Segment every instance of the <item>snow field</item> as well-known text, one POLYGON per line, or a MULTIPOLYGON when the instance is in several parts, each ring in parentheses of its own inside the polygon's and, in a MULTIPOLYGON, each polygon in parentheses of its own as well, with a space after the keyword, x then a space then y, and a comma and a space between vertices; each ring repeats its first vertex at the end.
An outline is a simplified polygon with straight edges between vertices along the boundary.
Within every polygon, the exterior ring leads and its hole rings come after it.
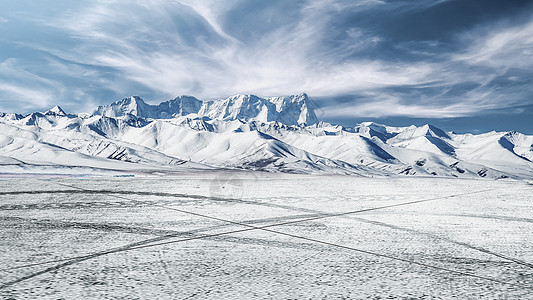
POLYGON ((531 194, 533 186, 521 181, 496 181, 432 178, 359 178, 343 176, 313 176, 225 172, 208 172, 173 177, 119 178, 23 178, 0 180, 1 264, 0 298, 47 298, 208 299, 260 298, 264 299, 311 298, 399 298, 526 299, 533 294, 533 226, 531 194), (15 267, 62 259, 58 262, 11 269, 15 267), (257 230, 246 226, 267 227, 270 231, 257 230), (355 212, 341 216, 327 216, 345 212, 355 212))

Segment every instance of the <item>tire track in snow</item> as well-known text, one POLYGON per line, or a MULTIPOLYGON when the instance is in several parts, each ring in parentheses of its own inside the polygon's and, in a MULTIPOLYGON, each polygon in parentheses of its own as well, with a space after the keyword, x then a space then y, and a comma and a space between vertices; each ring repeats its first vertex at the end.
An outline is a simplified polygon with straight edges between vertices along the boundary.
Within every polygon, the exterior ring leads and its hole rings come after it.
POLYGON ((456 217, 481 218, 482 219, 490 219, 506 221, 522 222, 527 223, 533 223, 533 219, 529 218, 520 217, 506 216, 497 215, 477 214, 469 214, 465 213, 461 214, 445 214, 427 213, 430 215, 440 216, 449 217, 447 216, 456 217))
POLYGON ((461 246, 490 255, 497 257, 528 267, 533 268, 533 264, 528 262, 511 257, 485 249, 485 248, 458 241, 437 235, 433 233, 402 227, 377 221, 370 220, 362 218, 358 218, 352 217, 351 219, 366 223, 389 228, 400 231, 408 232, 420 235, 423 235, 430 238, 443 241, 461 246))
MULTIPOLYGON (((285 205, 280 205, 254 201, 249 201, 238 199, 233 199, 209 197, 194 195, 153 192, 120 191, 106 190, 65 190, 55 191, 21 191, 0 193, 0 195, 41 194, 56 194, 60 193, 75 194, 117 194, 169 197, 187 198, 231 202, 243 202, 249 204, 287 209, 292 211, 305 212, 318 215, 322 215, 326 212, 285 205)), ((372 221, 363 218, 359 218, 351 216, 343 216, 345 218, 379 226, 386 227, 396 230, 413 233, 459 245, 470 249, 478 251, 533 268, 533 264, 497 253, 484 248, 446 238, 430 233, 397 226, 382 222, 372 221)), ((175 231, 160 231, 154 230, 121 228, 120 226, 111 225, 111 226, 106 225, 100 226, 93 223, 71 223, 73 227, 104 230, 112 231, 113 229, 129 233, 158 235, 174 237, 175 231)), ((117 205, 121 206, 134 207, 140 204, 150 205, 163 203, 160 201, 148 201, 132 200, 127 202, 112 202, 113 207, 117 205)), ((50 204, 47 207, 55 209, 60 208, 86 208, 85 203, 75 202, 68 202, 70 203, 50 204)), ((259 224, 268 221, 264 219, 243 221, 246 224, 259 224)), ((42 206, 22 205, 17 205, 25 209, 29 206, 36 209, 42 209, 42 206)), ((100 202, 96 203, 92 202, 95 207, 102 208, 102 204, 110 202, 100 202)), ((282 221, 287 220, 286 218, 272 218, 271 221, 282 221)), ((12 210, 17 210, 15 205, 12 210)), ((173 202, 163 202, 168 204, 173 202)), ((210 227, 205 229, 214 229, 210 227)))
MULTIPOLYGON (((186 232, 157 237, 140 241, 116 248, 109 249, 86 255, 72 258, 61 259, 47 262, 17 267, 1 270, 0 271, 10 270, 24 267, 35 266, 52 263, 61 262, 60 264, 32 273, 11 281, 0 284, 0 289, 3 289, 23 281, 25 281, 44 274, 56 271, 62 268, 85 261, 102 256, 126 251, 151 247, 156 243, 160 242, 155 245, 172 244, 177 241, 164 241, 172 238, 178 237, 181 235, 190 235, 191 237, 182 239, 178 241, 184 241, 201 240, 210 238, 214 238, 233 233, 237 233, 249 231, 259 228, 263 228, 275 226, 276 224, 259 227, 248 227, 244 229, 236 230, 229 232, 225 232, 205 235, 195 236, 186 232)), ((267 241, 268 245, 272 245, 272 241, 267 241)), ((313 247, 311 243, 307 245, 313 247)), ((297 218, 298 220, 302 218, 297 218)))
MULTIPOLYGON (((110 225, 105 224, 103 225, 92 223, 70 222, 59 221, 59 227, 54 227, 55 225, 53 220, 28 219, 20 217, 0 217, 0 219, 22 221, 34 221, 41 223, 45 226, 51 226, 55 228, 75 228, 92 229, 108 231, 113 231, 117 230, 122 232, 138 234, 155 235, 159 235, 156 237, 121 246, 125 248, 134 247, 177 237, 188 236, 195 236, 195 234, 206 232, 213 230, 236 226, 233 224, 226 224, 200 228, 184 232, 169 230, 154 229, 138 227, 133 227, 110 225)), ((283 242, 254 238, 247 238, 227 236, 214 236, 209 238, 218 241, 248 244, 266 245, 289 248, 298 248, 307 247, 311 244, 302 243, 283 242)), ((312 217, 317 215, 302 214, 304 215, 293 215, 281 217, 275 217, 243 221, 242 223, 250 224, 258 224, 274 222, 297 220, 312 217)), ((13 267, 4 269, 0 269, 0 272, 24 268, 65 261, 77 258, 78 257, 70 257, 61 259, 13 267)), ((107 249, 103 251, 112 250, 113 249, 107 249)))
MULTIPOLYGON (((41 191, 24 191, 0 192, 0 196, 5 195, 28 195, 51 194, 68 194, 109 195, 113 196, 120 195, 155 196, 164 198, 169 197, 181 199, 180 203, 187 203, 186 199, 210 201, 230 203, 237 203, 267 206, 268 207, 286 209, 293 209, 293 207, 287 205, 239 199, 215 197, 175 193, 150 192, 105 190, 45 190, 41 191)), ((44 209, 62 209, 85 208, 95 206, 100 208, 103 204, 107 204, 112 207, 134 207, 134 203, 146 206, 162 203, 167 204, 176 204, 176 201, 166 200, 152 201, 128 199, 121 197, 122 201, 101 201, 79 202, 41 203, 19 204, 8 204, 0 205, 0 210, 44 209)))
MULTIPOLYGON (((287 222, 279 224, 275 224, 259 227, 248 225, 238 222, 231 221, 203 215, 174 208, 160 206, 163 208, 174 210, 193 215, 226 222, 237 225, 247 226, 247 229, 238 230, 229 232, 216 234, 216 236, 226 234, 255 230, 263 230, 269 232, 304 240, 321 244, 378 256, 401 261, 421 266, 469 276, 500 283, 518 286, 520 285, 489 278, 477 275, 430 265, 418 262, 395 257, 388 255, 359 249, 351 247, 313 239, 269 229, 271 227, 293 224, 301 222, 327 218, 332 217, 341 217, 356 213, 372 211, 380 209, 389 208, 420 203, 442 199, 451 198, 458 196, 489 191, 487 190, 466 193, 419 200, 384 206, 371 208, 355 211, 333 214, 328 214, 298 221, 287 222)), ((19 282, 57 269, 78 262, 79 259, 82 261, 96 257, 97 256, 92 255, 70 261, 61 264, 19 279, 0 286, 0 288, 14 284, 19 282)), ((179 241, 168 241, 163 243, 132 247, 130 249, 136 249, 150 247, 178 242, 179 241)), ((118 250, 101 254, 103 255, 127 250, 118 250)), ((202 238, 206 238, 214 235, 207 235, 202 238)), ((186 239, 181 241, 192 240, 186 239)), ((124 197, 114 196, 118 198, 124 197)), ((491 191, 496 189, 491 189, 491 191)), ((101 256, 96 254, 94 255, 101 256)))

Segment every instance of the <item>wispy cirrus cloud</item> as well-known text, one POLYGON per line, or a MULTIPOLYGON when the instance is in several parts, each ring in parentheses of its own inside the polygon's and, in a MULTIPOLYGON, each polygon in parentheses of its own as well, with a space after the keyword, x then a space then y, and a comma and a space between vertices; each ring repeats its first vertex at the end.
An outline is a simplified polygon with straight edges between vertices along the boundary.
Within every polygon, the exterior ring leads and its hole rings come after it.
MULTIPOLYGON (((89 40, 88 45, 82 44, 74 56, 84 58, 80 62, 115 68, 131 80, 170 96, 179 93, 195 94, 201 97, 216 97, 237 93, 282 94, 304 90, 315 95, 337 94, 349 90, 409 83, 417 83, 422 74, 420 68, 415 72, 413 67, 404 68, 396 65, 386 65, 372 61, 346 61, 345 57, 362 48, 369 48, 379 42, 379 38, 352 29, 346 31, 354 39, 347 47, 329 48, 322 45, 324 33, 332 16, 324 15, 324 5, 317 2, 301 4, 300 9, 305 12, 300 18, 280 21, 281 25, 252 40, 225 31, 220 21, 222 12, 214 10, 209 6, 190 2, 186 4, 164 1, 151 1, 149 14, 138 13, 144 6, 132 7, 118 11, 111 2, 98 2, 78 14, 72 15, 58 22, 52 22, 47 24, 69 31, 74 36, 89 40), (124 27, 134 28, 133 32, 123 31, 124 27), (144 42, 150 43, 150 49, 144 49, 144 42), (157 18, 156 24, 146 21, 157 18), (179 30, 184 26, 188 30, 179 30), (185 24, 183 18, 188 20, 185 24)), ((332 14, 345 7, 355 7, 383 3, 375 1, 353 5, 333 6, 327 10, 332 14)), ((72 53, 59 53, 55 54, 72 59, 72 53)))
POLYGON ((45 107, 51 103, 55 96, 50 90, 58 86, 53 81, 39 76, 28 71, 15 59, 10 58, 0 63, 0 92, 4 98, 0 103, 0 109, 7 108, 7 104, 12 107, 15 107, 21 110, 38 107, 40 108, 45 107))
POLYGON ((130 94, 139 94, 152 101, 164 100, 179 94, 192 94, 204 99, 223 97, 238 93, 252 93, 267 96, 306 92, 317 99, 330 116, 412 116, 436 118, 475 115, 487 110, 510 107, 530 101, 524 96, 532 91, 530 63, 527 56, 531 48, 532 17, 526 15, 521 22, 513 21, 514 11, 499 16, 497 7, 505 5, 491 1, 483 2, 489 13, 500 18, 493 22, 473 16, 468 9, 480 10, 478 6, 456 1, 381 1, 377 0, 355 1, 331 0, 270 1, 266 2, 237 0, 225 1, 172 1, 156 0, 131 2, 92 0, 61 8, 48 13, 25 12, 27 26, 41 27, 44 34, 42 39, 22 37, 4 43, 13 44, 33 50, 32 54, 46 58, 28 65, 29 72, 54 81, 47 91, 57 101, 69 102, 73 108, 85 109, 82 98, 90 99, 90 103, 102 104, 130 94), (439 15, 459 18, 432 22, 439 15))
POLYGON ((466 51, 456 54, 453 58, 458 61, 473 65, 478 65, 497 68, 518 68, 525 69, 533 66, 533 36, 533 15, 530 20, 524 24, 512 25, 501 24, 491 25, 463 34, 462 39, 470 41, 466 51))

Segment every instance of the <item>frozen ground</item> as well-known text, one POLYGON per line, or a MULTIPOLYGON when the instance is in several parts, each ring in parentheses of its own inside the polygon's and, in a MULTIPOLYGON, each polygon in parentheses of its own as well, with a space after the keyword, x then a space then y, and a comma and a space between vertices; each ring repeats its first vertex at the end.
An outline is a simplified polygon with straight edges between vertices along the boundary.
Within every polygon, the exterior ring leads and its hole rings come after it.
POLYGON ((170 177, 122 178, 0 178, 0 299, 44 298, 55 299, 98 298, 129 299, 318 299, 361 298, 380 299, 399 298, 414 299, 533 299, 533 185, 520 181, 427 178, 379 179, 331 176, 257 175, 219 172, 170 177))

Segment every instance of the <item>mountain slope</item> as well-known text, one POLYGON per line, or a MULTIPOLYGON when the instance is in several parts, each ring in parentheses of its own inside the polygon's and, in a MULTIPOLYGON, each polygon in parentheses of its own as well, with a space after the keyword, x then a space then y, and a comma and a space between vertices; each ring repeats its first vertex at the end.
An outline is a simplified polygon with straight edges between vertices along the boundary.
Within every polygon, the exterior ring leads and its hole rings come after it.
POLYGON ((263 98, 251 95, 238 95, 215 101, 202 101, 190 96, 180 96, 156 105, 147 104, 140 97, 132 96, 96 109, 93 114, 68 114, 57 106, 43 113, 39 112, 26 115, 0 113, 0 172, 23 168, 22 172, 38 165, 65 170, 76 167, 143 172, 168 172, 220 168, 247 169, 260 171, 317 174, 347 174, 363 176, 434 176, 480 178, 533 178, 533 137, 516 132, 493 132, 477 135, 446 132, 432 125, 401 127, 392 127, 367 121, 350 128, 319 122, 313 109, 313 104, 305 94, 291 96, 263 98))

